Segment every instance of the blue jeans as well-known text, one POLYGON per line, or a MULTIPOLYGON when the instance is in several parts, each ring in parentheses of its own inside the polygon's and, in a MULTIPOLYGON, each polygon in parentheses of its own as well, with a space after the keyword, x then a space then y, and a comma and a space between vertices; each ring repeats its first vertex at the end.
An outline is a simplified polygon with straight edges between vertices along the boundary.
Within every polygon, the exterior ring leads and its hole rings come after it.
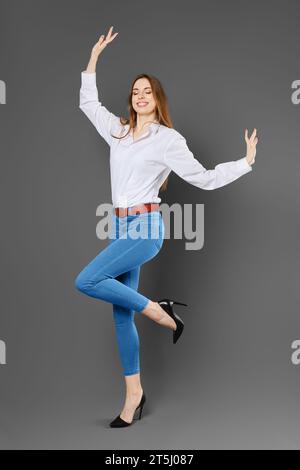
POLYGON ((140 372, 139 344, 139 338, 134 319, 135 312, 139 312, 147 306, 150 299, 137 291, 141 265, 153 258, 157 255, 161 248, 164 240, 165 228, 161 212, 156 211, 133 215, 128 215, 124 217, 119 217, 112 213, 112 229, 109 235, 108 245, 79 273, 75 280, 75 285, 78 290, 92 297, 109 302, 113 305, 113 315, 120 358, 122 364, 124 375, 132 375, 140 372))

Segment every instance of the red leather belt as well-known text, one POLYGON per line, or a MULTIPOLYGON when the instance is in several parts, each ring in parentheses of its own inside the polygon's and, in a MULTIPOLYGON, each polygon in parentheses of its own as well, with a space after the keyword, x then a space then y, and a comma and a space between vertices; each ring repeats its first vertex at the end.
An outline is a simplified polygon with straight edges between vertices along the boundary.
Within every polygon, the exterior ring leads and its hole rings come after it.
POLYGON ((124 217, 128 215, 134 215, 146 212, 149 212, 159 210, 160 207, 158 203, 144 203, 142 204, 141 204, 129 207, 115 207, 114 210, 115 214, 119 217, 124 217))

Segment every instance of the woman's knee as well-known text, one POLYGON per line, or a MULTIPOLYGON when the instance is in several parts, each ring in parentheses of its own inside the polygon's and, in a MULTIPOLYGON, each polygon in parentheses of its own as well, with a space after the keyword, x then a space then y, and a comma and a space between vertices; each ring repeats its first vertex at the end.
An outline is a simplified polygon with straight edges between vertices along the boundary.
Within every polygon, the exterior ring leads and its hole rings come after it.
POLYGON ((90 284, 86 275, 85 275, 82 270, 77 276, 74 281, 75 287, 78 291, 85 293, 87 293, 90 288, 90 284))
POLYGON ((76 289, 88 295, 100 297, 102 288, 102 283, 106 278, 103 274, 101 277, 98 273, 97 280, 93 278, 84 270, 77 275, 77 276, 74 281, 76 289))

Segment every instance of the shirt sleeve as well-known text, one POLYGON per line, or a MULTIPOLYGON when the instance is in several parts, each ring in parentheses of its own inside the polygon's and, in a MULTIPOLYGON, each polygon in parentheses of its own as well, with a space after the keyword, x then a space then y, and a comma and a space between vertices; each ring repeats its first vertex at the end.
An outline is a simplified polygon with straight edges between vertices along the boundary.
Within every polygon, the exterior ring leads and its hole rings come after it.
POLYGON ((79 96, 79 107, 93 124, 98 132, 110 146, 112 142, 111 132, 112 134, 114 124, 120 119, 111 112, 98 100, 98 91, 96 83, 96 72, 90 73, 83 71, 81 73, 81 86, 79 96))
POLYGON ((252 166, 247 162, 246 157, 241 158, 237 160, 217 164, 214 169, 206 169, 194 156, 188 147, 185 139, 180 133, 172 139, 168 145, 164 155, 164 161, 167 167, 176 173, 180 177, 189 183, 199 188, 206 190, 211 190, 219 188, 232 182, 248 172, 252 171, 252 166))

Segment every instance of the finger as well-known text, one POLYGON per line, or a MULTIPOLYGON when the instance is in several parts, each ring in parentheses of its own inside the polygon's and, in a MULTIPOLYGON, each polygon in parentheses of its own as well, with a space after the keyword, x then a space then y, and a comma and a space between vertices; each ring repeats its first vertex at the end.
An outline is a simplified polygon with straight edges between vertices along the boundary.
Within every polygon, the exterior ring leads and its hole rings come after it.
POLYGON ((256 135, 256 130, 255 128, 250 138, 250 140, 252 143, 256 135))
POLYGON ((103 35, 101 35, 99 39, 98 44, 101 45, 103 44, 105 40, 105 36, 103 35))
POLYGON ((248 138, 248 129, 245 129, 245 139, 248 144, 249 139, 248 138))
POLYGON ((107 38, 105 39, 110 39, 113 27, 114 26, 111 26, 107 35, 107 38))

